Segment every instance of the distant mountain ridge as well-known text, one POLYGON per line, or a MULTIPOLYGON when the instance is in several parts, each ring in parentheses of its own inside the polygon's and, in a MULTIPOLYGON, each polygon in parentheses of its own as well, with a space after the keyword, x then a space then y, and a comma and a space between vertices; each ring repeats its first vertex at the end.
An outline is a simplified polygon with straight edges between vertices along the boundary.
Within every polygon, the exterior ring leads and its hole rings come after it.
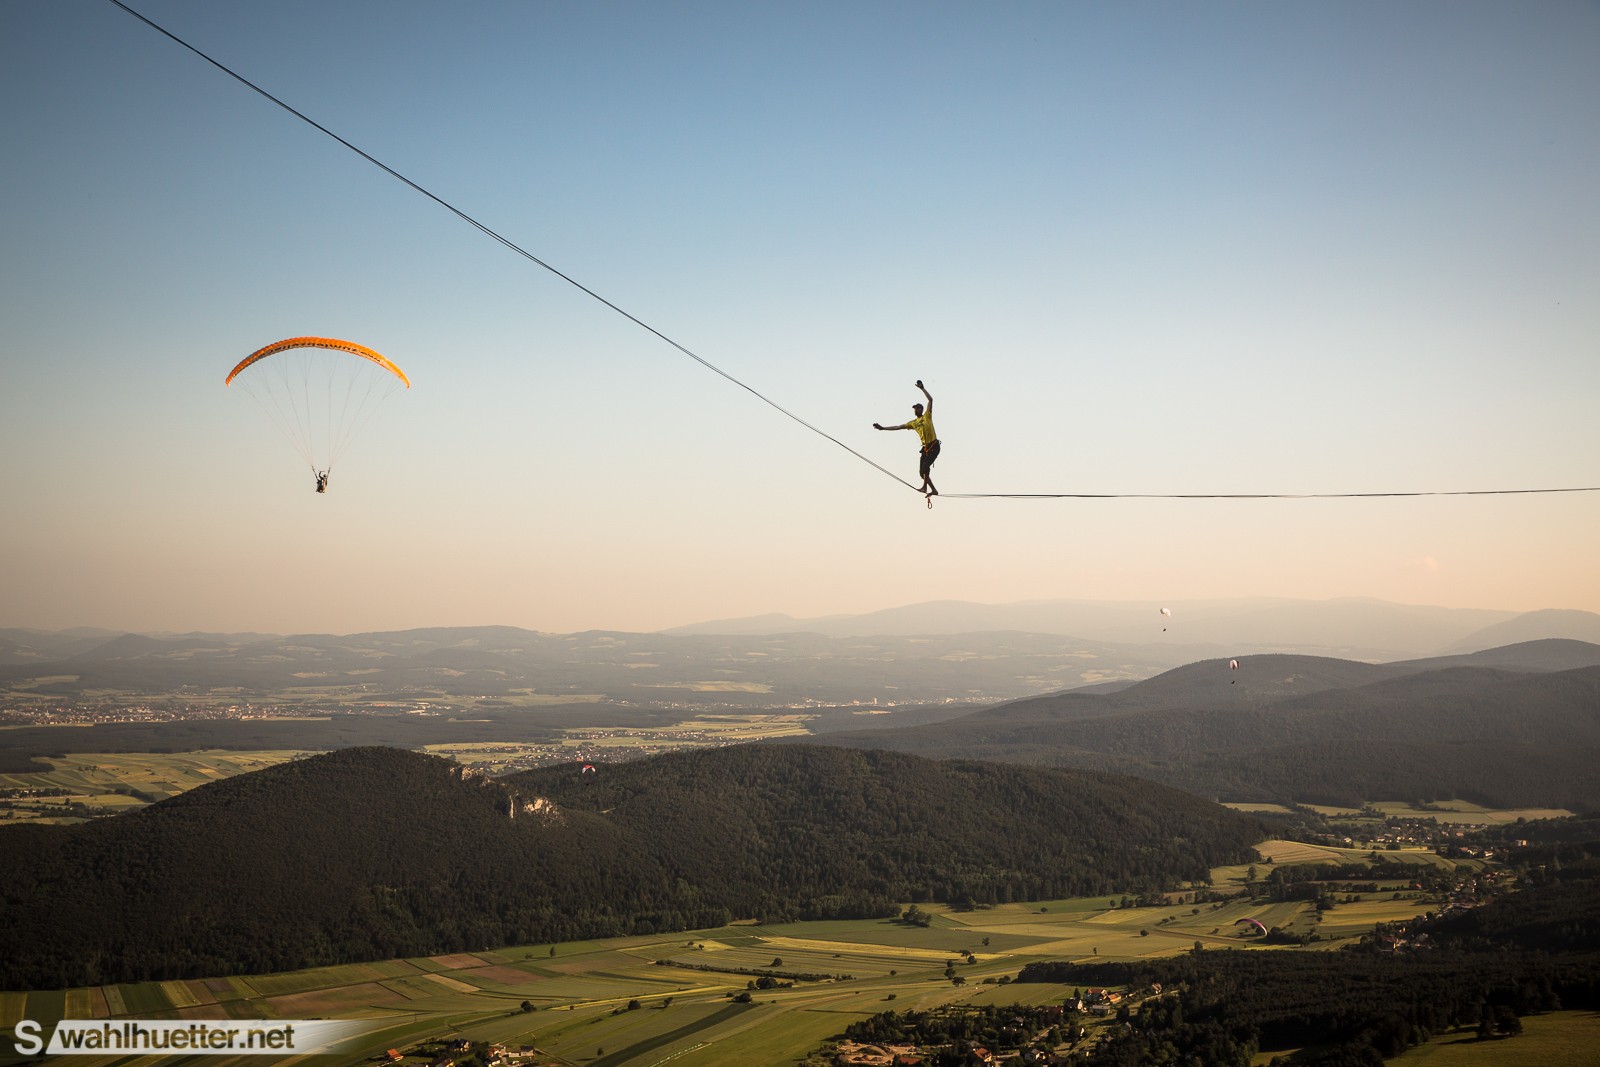
POLYGON ((1526 612, 1405 605, 1367 598, 1345 598, 1317 601, 1264 598, 1242 598, 1146 603, 1058 600, 993 605, 958 601, 936 601, 857 615, 838 615, 807 619, 772 614, 691 624, 661 631, 686 635, 745 635, 808 632, 837 637, 895 634, 946 634, 1012 630, 1084 638, 1113 643, 1166 641, 1230 646, 1240 651, 1293 651, 1295 647, 1340 650, 1363 658, 1388 659, 1447 652, 1465 652, 1544 637, 1563 637, 1600 643, 1600 613, 1559 610, 1526 612), (1161 608, 1171 609, 1171 617, 1161 616, 1161 608))
POLYGON ((539 702, 601 698, 633 704, 769 707, 821 702, 982 703, 1057 690, 1103 678, 1136 679, 1205 653, 1176 641, 1163 647, 1111 646, 1018 632, 910 637, 838 638, 801 634, 719 637, 593 631, 562 636, 508 627, 458 627, 347 635, 310 634, 234 639, 226 635, 153 636, 126 634, 93 641, 0 645, 0 696, 27 701, 160 697, 183 693, 193 700, 316 700, 323 706, 352 706, 470 697, 481 707, 517 706, 536 693, 539 702))
POLYGON ((825 735, 824 743, 907 751, 934 758, 957 756, 1044 765, 1085 767, 1134 775, 1226 800, 1310 801, 1343 804, 1390 798, 1475 799, 1496 806, 1553 806, 1600 811, 1600 780, 1592 771, 1600 760, 1600 644, 1546 639, 1463 656, 1373 665, 1318 657, 1266 655, 1241 659, 1237 671, 1222 659, 1190 664, 1112 692, 1077 691, 1015 701, 931 725, 825 735))
POLYGON ((1573 639, 1600 644, 1600 615, 1591 612, 1556 609, 1544 609, 1526 613, 1492 624, 1443 650, 1447 653, 1460 653, 1551 638, 1573 639))
POLYGON ((743 707, 790 706, 807 702, 986 703, 1099 684, 1136 681, 1194 661, 1271 653, 1307 654, 1374 663, 1471 652, 1542 637, 1600 642, 1600 615, 1581 611, 1505 612, 1398 605, 1374 600, 1289 601, 1258 598, 1163 605, 1060 601, 999 605, 936 602, 865 615, 802 620, 771 615, 647 634, 601 631, 554 635, 507 626, 451 627, 354 634, 123 634, 88 629, 58 633, 0 628, 0 695, 28 701, 77 698, 86 693, 137 696, 178 693, 256 698, 320 694, 344 704, 464 697, 511 706, 535 691, 542 701, 565 698, 743 707))

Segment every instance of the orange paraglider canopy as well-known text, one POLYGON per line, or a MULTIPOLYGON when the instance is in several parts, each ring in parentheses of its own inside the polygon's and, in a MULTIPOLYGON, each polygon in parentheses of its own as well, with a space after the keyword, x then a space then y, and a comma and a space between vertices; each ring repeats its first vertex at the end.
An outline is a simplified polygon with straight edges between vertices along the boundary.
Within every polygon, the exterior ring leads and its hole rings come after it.
POLYGON ((344 340, 311 336, 301 336, 284 339, 262 347, 241 360, 228 374, 225 385, 230 385, 236 376, 256 362, 271 355, 290 349, 303 348, 320 348, 346 352, 368 360, 390 372, 409 389, 410 381, 401 369, 381 354, 365 346, 344 340))

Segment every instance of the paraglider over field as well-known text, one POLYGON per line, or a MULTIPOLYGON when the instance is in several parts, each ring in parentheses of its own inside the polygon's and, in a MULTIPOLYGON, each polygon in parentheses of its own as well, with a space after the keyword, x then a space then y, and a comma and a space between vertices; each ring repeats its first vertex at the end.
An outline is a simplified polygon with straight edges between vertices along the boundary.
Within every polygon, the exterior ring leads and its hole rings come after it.
POLYGON ((1254 932, 1263 936, 1267 934, 1267 928, 1259 921, 1253 918, 1246 918, 1238 920, 1235 924, 1236 929, 1242 926, 1246 928, 1240 933, 1244 936, 1249 936, 1254 932))
POLYGON ((317 493, 326 492, 333 465, 388 397, 411 385, 407 375, 389 359, 365 345, 328 337, 296 336, 261 347, 241 360, 228 374, 224 385, 232 386, 236 380, 280 428, 313 471, 317 493))

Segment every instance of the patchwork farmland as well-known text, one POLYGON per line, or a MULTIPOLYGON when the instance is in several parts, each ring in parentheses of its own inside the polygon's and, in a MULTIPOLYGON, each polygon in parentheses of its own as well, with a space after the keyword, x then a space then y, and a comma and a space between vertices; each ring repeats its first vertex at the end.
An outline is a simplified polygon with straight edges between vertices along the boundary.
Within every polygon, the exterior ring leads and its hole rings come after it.
MULTIPOLYGON (((1330 946, 1370 930, 1373 924, 1412 917, 1435 905, 1419 893, 1339 905, 1320 918, 1310 904, 1251 901, 1124 908, 1104 898, 1010 904, 964 912, 926 905, 927 927, 889 920, 832 921, 763 926, 743 925, 675 934, 544 945, 310 969, 293 973, 0 994, 0 1032, 25 1019, 48 1025, 59 1019, 353 1019, 368 1024, 367 1035, 337 1056, 316 1057, 330 1064, 367 1062, 395 1048, 409 1065, 427 1064, 446 1041, 463 1039, 529 1050, 523 1063, 617 1067, 671 1062, 676 1067, 702 1067, 729 1062, 780 1063, 796 1061, 853 1022, 888 1009, 927 1008, 945 1004, 1050 1003, 1072 992, 1058 985, 1011 983, 1022 966, 1033 961, 1124 959, 1178 954, 1200 943, 1215 947, 1261 946, 1234 925, 1247 917, 1291 931, 1323 930, 1330 946)), ((75 1057, 75 1067, 110 1067, 132 1059, 75 1057)))

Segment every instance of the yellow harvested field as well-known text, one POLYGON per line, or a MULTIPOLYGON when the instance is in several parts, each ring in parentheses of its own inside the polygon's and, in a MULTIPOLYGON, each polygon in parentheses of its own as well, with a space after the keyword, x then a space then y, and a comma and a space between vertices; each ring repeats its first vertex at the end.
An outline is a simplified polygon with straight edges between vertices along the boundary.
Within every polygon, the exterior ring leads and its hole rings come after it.
POLYGON ((1257 851, 1264 859, 1276 863, 1296 864, 1345 862, 1348 858, 1364 854, 1349 850, 1338 849, 1299 842, 1279 840, 1269 840, 1256 846, 1257 851))
POLYGON ((943 961, 953 955, 949 949, 924 949, 865 943, 846 943, 828 940, 816 940, 779 936, 763 937, 763 945, 777 950, 779 955, 784 951, 805 951, 823 953, 860 952, 864 954, 889 954, 897 957, 918 958, 943 961))
MULTIPOLYGON (((205 1002, 192 990, 187 982, 172 980, 159 983, 161 989, 173 1007, 179 1008, 191 1007, 205 1002)), ((210 998, 213 1003, 214 998, 210 998)))
POLYGON ((12 1028, 25 1017, 25 1010, 28 993, 23 992, 0 992, 0 1028, 12 1028))
POLYGON ((76 988, 67 990, 65 996, 65 1012, 67 1018, 92 1018, 96 1017, 90 988, 76 988))
POLYGON ((1149 912, 1142 909, 1116 909, 1107 911, 1078 920, 1084 923, 1099 926, 1119 926, 1138 925, 1150 922, 1149 912))
POLYGON ((425 974, 421 978, 440 986, 451 992, 459 992, 474 993, 478 992, 478 987, 469 984, 447 976, 438 974, 425 974))

